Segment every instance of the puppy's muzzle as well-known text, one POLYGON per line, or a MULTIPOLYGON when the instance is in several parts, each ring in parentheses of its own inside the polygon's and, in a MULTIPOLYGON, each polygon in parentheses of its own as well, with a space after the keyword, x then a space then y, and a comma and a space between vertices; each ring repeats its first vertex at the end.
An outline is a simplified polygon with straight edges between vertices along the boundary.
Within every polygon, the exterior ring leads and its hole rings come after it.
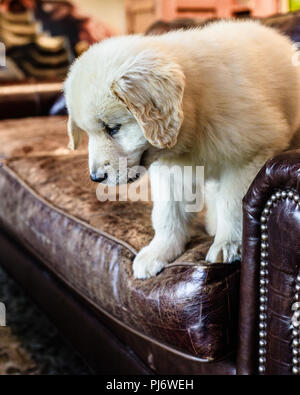
POLYGON ((140 177, 140 173, 137 173, 135 177, 129 178, 128 179, 128 183, 132 183, 139 179, 140 177))
POLYGON ((102 177, 99 177, 95 174, 97 173, 92 173, 91 172, 90 177, 93 182, 101 183, 105 181, 107 179, 108 175, 107 173, 104 173, 102 177))

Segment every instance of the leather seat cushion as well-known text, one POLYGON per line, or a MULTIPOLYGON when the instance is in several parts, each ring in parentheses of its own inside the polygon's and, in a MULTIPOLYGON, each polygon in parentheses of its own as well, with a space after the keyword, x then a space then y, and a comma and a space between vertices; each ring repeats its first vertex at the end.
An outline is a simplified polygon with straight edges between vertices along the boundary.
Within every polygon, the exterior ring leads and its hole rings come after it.
POLYGON ((61 117, 0 121, 0 155, 4 160, 0 172, 0 223, 43 261, 45 265, 91 305, 138 335, 169 348, 178 353, 183 353, 203 361, 222 359, 233 351, 235 347, 239 282, 239 264, 210 264, 203 261, 212 239, 205 233, 202 214, 195 220, 192 239, 183 255, 167 266, 158 276, 143 281, 134 279, 132 275, 132 262, 136 253, 152 239, 153 233, 151 222, 151 203, 139 202, 98 202, 95 185, 89 180, 87 161, 86 142, 78 152, 73 153, 67 150, 66 119, 61 117))

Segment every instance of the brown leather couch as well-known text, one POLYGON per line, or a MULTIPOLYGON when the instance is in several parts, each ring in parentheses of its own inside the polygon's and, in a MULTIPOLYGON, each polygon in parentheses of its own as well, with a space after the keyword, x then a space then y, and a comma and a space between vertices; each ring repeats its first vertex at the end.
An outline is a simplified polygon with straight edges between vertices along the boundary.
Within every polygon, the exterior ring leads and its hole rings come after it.
POLYGON ((134 256, 153 236, 150 218, 151 204, 139 202, 98 202, 94 188, 88 177, 86 144, 75 154, 67 149, 66 118, 62 116, 26 118, 0 121, 0 156, 2 160, 0 171, 0 263, 27 291, 46 312, 65 336, 81 353, 97 373, 148 374, 296 374, 300 368, 299 329, 295 315, 300 311, 299 304, 294 304, 299 295, 300 281, 299 273, 300 257, 299 233, 300 229, 300 151, 286 153, 268 162, 258 175, 244 200, 244 234, 242 263, 211 265, 203 260, 212 240, 205 234, 202 215, 195 221, 193 238, 187 247, 186 252, 156 277, 143 281, 133 279, 131 266, 134 256))
POLYGON ((1 83, 0 90, 0 119, 17 118, 32 116, 45 115, 49 115, 49 110, 61 93, 62 89, 62 82, 56 81, 46 81, 36 82, 28 80, 27 82, 22 82, 1 83))

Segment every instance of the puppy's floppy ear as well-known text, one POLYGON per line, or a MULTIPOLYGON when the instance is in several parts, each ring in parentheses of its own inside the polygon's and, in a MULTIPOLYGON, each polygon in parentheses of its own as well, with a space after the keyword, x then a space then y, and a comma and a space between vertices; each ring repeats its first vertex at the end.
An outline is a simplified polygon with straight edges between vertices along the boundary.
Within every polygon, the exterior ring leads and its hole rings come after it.
POLYGON ((127 67, 127 71, 117 80, 113 82, 111 89, 114 95, 125 104, 129 111, 133 114, 143 131, 145 138, 154 146, 160 148, 171 148, 176 144, 179 131, 183 120, 182 101, 184 86, 184 75, 179 66, 173 62, 165 60, 163 56, 159 56, 151 50, 145 50, 139 54, 133 62, 127 67))
POLYGON ((81 129, 77 126, 71 118, 72 117, 69 117, 68 122, 68 128, 69 144, 69 148, 73 150, 76 150, 79 146, 81 142, 83 133, 81 129))

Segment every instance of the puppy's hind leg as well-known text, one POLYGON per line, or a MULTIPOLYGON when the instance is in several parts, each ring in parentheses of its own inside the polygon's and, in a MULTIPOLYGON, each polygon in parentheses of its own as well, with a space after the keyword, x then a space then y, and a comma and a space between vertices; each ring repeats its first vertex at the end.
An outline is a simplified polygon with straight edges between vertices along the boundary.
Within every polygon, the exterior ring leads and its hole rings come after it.
POLYGON ((220 185, 216 197, 217 227, 214 242, 210 248, 205 259, 210 262, 231 262, 240 258, 242 242, 242 200, 255 176, 263 165, 272 154, 266 156, 265 154, 254 157, 250 164, 240 168, 236 167, 231 167, 224 170, 220 179, 220 185))
POLYGON ((211 236, 215 236, 217 227, 217 209, 216 205, 217 195, 219 187, 219 183, 214 180, 210 180, 205 183, 205 194, 206 216, 206 229, 207 233, 211 236))

